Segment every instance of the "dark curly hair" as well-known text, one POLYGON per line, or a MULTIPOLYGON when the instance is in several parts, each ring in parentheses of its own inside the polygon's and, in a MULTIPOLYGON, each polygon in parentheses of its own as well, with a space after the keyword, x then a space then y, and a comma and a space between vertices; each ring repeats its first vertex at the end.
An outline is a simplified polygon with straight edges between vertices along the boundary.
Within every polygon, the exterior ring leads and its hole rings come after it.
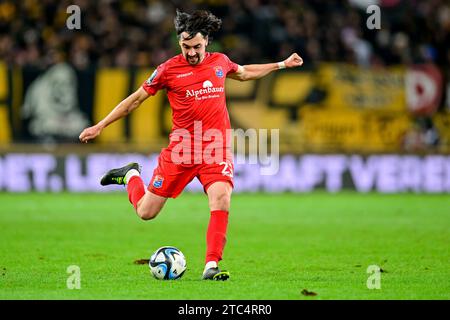
POLYGON ((184 39, 188 40, 191 39, 198 33, 200 33, 205 37, 209 37, 210 33, 218 31, 222 25, 222 21, 210 12, 203 10, 198 10, 190 14, 182 12, 177 9, 176 14, 174 21, 176 31, 179 38, 182 32, 186 32, 190 35, 184 39))

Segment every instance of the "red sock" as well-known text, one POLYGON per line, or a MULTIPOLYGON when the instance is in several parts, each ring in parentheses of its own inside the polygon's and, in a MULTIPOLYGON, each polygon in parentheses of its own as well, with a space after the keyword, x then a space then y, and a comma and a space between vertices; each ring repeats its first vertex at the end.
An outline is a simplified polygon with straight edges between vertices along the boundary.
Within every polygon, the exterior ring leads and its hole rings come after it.
POLYGON ((211 214, 206 237, 207 243, 206 262, 213 261, 219 262, 222 258, 222 254, 226 243, 226 236, 228 221, 228 211, 214 210, 216 211, 211 211, 211 214))
POLYGON ((130 204, 131 202, 135 209, 137 209, 137 205, 139 200, 145 195, 145 186, 143 181, 141 177, 139 176, 132 176, 128 182, 127 187, 129 198, 130 204))

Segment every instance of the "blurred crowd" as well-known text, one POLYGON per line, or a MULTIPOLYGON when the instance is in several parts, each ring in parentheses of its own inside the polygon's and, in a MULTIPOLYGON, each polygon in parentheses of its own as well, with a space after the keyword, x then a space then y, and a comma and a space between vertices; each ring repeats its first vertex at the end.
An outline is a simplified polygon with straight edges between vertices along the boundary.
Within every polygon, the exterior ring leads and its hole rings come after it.
POLYGON ((375 1, 353 0, 196 0, 191 1, 171 0, 101 0, 97 1, 79 0, 0 0, 0 59, 14 65, 27 65, 43 67, 62 61, 68 61, 80 70, 94 66, 146 67, 156 65, 179 52, 173 22, 176 8, 189 12, 196 9, 208 9, 223 20, 222 30, 214 35, 209 51, 223 51, 240 64, 282 60, 295 51, 301 54, 307 64, 314 64, 320 61, 341 61, 365 66, 418 63, 432 61, 447 71, 450 65, 450 6, 447 0, 375 0, 381 8, 381 30, 369 30, 365 25, 370 14, 366 13, 367 4, 375 1), (81 30, 70 30, 66 27, 67 7, 74 4, 81 8, 81 30))

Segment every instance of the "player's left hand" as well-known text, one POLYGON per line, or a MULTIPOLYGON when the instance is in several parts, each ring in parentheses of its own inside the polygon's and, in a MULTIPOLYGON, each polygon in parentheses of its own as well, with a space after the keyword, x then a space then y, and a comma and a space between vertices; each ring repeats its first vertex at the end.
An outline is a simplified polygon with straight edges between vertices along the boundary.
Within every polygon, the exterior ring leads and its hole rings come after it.
POLYGON ((289 68, 298 67, 303 65, 303 60, 297 53, 293 53, 292 55, 287 58, 284 62, 287 68, 289 68))

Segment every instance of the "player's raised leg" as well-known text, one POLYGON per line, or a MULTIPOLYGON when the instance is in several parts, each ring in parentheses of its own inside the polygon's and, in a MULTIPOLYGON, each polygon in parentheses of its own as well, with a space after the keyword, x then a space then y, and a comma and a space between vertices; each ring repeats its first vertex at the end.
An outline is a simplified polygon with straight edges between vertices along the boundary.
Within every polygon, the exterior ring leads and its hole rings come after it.
POLYGON ((141 168, 138 163, 131 163, 126 166, 110 170, 101 178, 101 185, 111 185, 109 184, 127 185, 127 189, 130 203, 134 206, 139 217, 146 221, 155 218, 161 210, 166 202, 167 198, 156 195, 146 190, 143 180, 140 176, 141 168))
POLYGON ((206 280, 227 280, 230 275, 228 271, 221 271, 218 266, 219 261, 221 261, 223 252, 226 242, 226 237, 230 204, 231 199, 232 187, 230 183, 226 181, 217 181, 210 185, 207 190, 209 205, 211 213, 208 227, 206 241, 207 239, 206 263, 202 278, 206 280))
POLYGON ((136 209, 137 214, 144 220, 150 220, 155 218, 165 205, 167 198, 155 194, 150 191, 147 191, 142 198, 138 201, 136 209))

